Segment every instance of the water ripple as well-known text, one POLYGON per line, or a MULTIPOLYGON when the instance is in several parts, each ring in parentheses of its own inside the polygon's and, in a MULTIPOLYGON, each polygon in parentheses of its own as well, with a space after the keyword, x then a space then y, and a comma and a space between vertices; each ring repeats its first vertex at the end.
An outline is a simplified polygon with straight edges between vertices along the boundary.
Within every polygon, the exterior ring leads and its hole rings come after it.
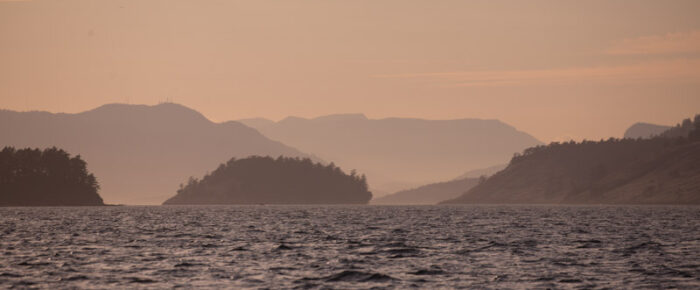
POLYGON ((700 207, 634 206, 623 207, 503 206, 171 206, 166 207, 114 207, 0 208, 0 288, 168 288, 172 287, 205 288, 496 288, 700 288, 700 207))

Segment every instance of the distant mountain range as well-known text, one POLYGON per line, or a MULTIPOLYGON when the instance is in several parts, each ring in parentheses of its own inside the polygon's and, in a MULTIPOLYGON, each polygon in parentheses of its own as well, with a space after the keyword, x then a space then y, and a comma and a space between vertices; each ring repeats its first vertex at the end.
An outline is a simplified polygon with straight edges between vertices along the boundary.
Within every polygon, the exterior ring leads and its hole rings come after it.
POLYGON ((459 196, 479 183, 481 179, 494 174, 506 168, 507 164, 502 164, 480 169, 471 170, 454 179, 449 181, 433 183, 406 190, 403 190, 378 198, 371 200, 371 204, 416 205, 425 205, 436 204, 442 201, 455 198, 459 196))
POLYGON ((464 119, 454 120, 428 120, 403 118, 369 119, 361 114, 343 114, 325 116, 312 119, 289 117, 278 122, 262 119, 247 119, 239 121, 258 130, 271 139, 277 140, 306 152, 311 152, 325 160, 332 160, 345 170, 354 169, 366 174, 371 188, 375 195, 379 195, 383 192, 392 192, 461 175, 467 170, 482 168, 505 163, 517 152, 529 147, 541 144, 537 139, 506 124, 497 120, 464 119))
POLYGON ((607 141, 596 142, 586 141, 582 143, 554 143, 547 146, 540 146, 527 149, 522 156, 515 156, 506 169, 494 175, 457 198, 444 203, 519 203, 568 204, 700 204, 700 114, 694 122, 689 119, 651 139, 611 139, 607 141))
POLYGON ((466 178, 478 178, 482 176, 488 177, 506 168, 508 164, 498 164, 500 165, 496 165, 484 168, 471 170, 463 174, 456 178, 454 180, 458 180, 466 178))
POLYGON ((400 191, 386 196, 371 200, 371 204, 386 205, 390 204, 395 205, 433 205, 445 200, 456 198, 479 183, 480 178, 464 178, 460 179, 430 184, 407 190, 400 191))
POLYGON ((268 139, 257 131, 238 122, 213 123, 198 112, 177 104, 165 103, 156 106, 111 104, 78 114, 54 114, 46 112, 20 112, 0 110, 0 145, 5 146, 46 148, 56 146, 81 156, 87 163, 88 169, 95 174, 101 187, 100 194, 107 203, 140 204, 160 204, 178 189, 178 185, 190 176, 199 176, 204 172, 233 157, 245 157, 251 155, 306 157, 310 156, 284 144, 268 139))
POLYGON ((666 131, 672 127, 668 126, 646 123, 641 123, 641 122, 633 125, 624 132, 624 138, 629 138, 633 139, 642 138, 651 138, 660 134, 666 131))

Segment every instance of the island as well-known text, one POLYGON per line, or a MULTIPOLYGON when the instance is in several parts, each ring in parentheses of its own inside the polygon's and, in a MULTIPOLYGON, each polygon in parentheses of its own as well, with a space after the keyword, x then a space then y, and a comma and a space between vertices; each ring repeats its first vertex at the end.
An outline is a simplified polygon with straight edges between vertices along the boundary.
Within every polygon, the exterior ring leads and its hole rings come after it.
POLYGON ((332 163, 325 165, 313 162, 307 158, 273 157, 251 156, 243 159, 232 158, 201 179, 190 177, 187 184, 181 184, 176 195, 164 202, 164 205, 203 204, 367 204, 372 197, 367 185, 367 181, 364 175, 357 175, 354 170, 348 175, 332 163))
POLYGON ((71 157, 66 151, 53 147, 42 150, 28 148, 19 150, 12 147, 5 147, 0 153, 0 206, 104 206, 103 200, 98 193, 99 185, 94 175, 88 172, 86 162, 79 156, 71 157))

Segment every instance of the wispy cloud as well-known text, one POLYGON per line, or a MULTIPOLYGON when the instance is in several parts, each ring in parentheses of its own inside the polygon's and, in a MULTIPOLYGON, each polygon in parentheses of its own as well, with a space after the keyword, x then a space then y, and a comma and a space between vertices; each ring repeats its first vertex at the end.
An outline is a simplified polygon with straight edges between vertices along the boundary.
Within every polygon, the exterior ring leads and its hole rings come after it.
POLYGON ((598 82, 620 83, 639 82, 700 82, 700 59, 681 59, 683 60, 653 61, 633 65, 588 67, 556 69, 519 70, 496 70, 474 71, 443 72, 429 73, 376 75, 377 78, 393 78, 418 79, 437 83, 447 86, 473 87, 480 86, 513 86, 517 85, 564 84, 598 82))
POLYGON ((615 55, 660 55, 677 54, 700 53, 700 31, 690 31, 692 32, 670 33, 663 35, 654 35, 628 39, 625 39, 614 44, 605 53, 615 55))

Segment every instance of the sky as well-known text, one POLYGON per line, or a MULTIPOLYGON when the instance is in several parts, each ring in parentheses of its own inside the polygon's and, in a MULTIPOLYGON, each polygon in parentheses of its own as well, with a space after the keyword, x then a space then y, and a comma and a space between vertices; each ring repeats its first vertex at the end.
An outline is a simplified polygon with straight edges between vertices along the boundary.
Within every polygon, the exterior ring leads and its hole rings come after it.
POLYGON ((639 121, 671 125, 700 112, 700 1, 615 1, 497 1, 402 0, 272 1, 145 0, 127 1, 44 1, 0 0, 0 109, 79 113, 107 103, 155 104, 169 100, 196 109, 214 122, 257 117, 279 120, 287 116, 313 117, 338 113, 365 113, 369 118, 406 117, 433 119, 481 118, 501 120, 544 141, 595 139, 621 136, 626 128, 639 121))

